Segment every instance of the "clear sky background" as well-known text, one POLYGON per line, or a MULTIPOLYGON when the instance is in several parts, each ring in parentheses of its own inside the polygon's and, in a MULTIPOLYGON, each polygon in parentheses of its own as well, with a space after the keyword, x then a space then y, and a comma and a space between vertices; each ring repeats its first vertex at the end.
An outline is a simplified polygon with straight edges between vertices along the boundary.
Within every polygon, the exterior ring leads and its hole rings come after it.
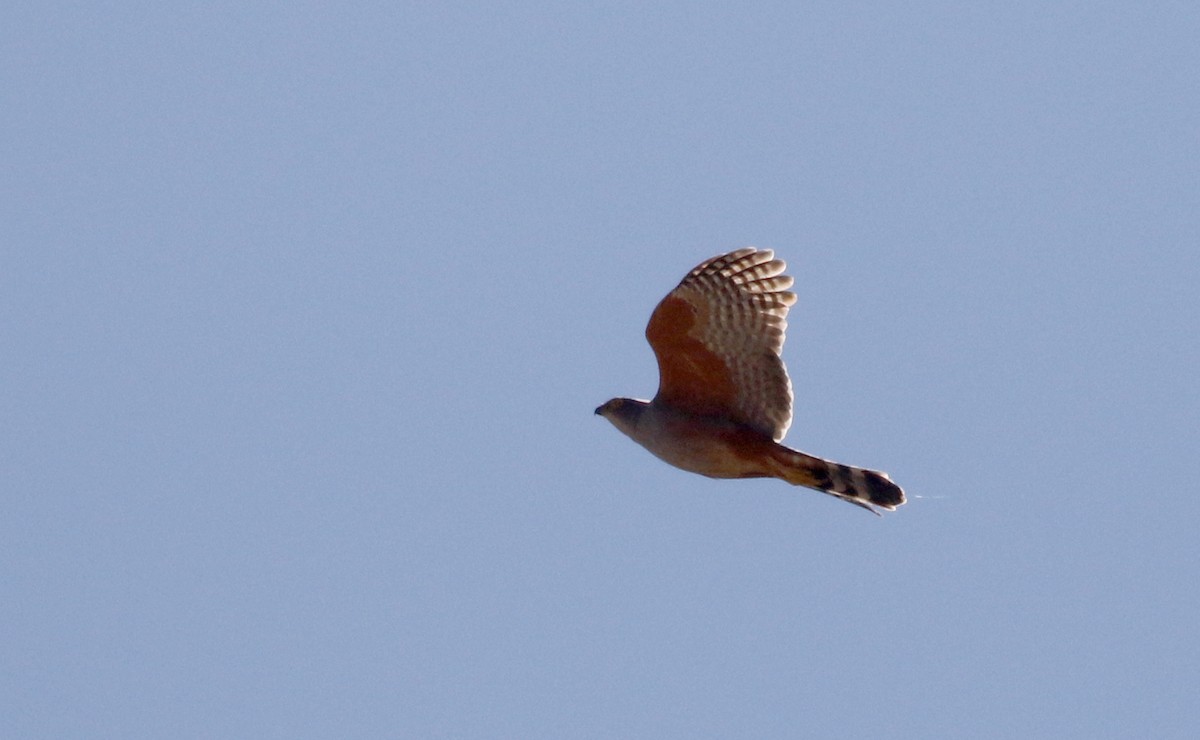
POLYGON ((1200 11, 1194 2, 824 3, 43 3, 9 4, 0 23, 0 413, 0 735, 7 737, 222 738, 1197 737, 1200 597, 1200 392, 1200 11), (771 248, 787 261, 799 295, 784 352, 797 394, 791 446, 891 473, 912 500, 884 518, 780 481, 710 481, 663 465, 591 412, 611 395, 652 396, 657 372, 642 333, 652 307, 698 261, 745 244, 771 248))

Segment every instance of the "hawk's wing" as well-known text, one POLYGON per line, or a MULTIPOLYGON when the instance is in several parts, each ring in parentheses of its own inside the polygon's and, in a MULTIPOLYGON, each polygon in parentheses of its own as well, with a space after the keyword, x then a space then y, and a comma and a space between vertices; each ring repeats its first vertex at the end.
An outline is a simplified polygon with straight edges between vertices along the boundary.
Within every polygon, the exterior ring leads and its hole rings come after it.
POLYGON ((744 248, 709 260, 696 267, 656 307, 645 333, 658 359, 661 383, 654 401, 696 414, 725 416, 781 440, 790 424, 792 397, 790 382, 780 355, 785 336, 786 315, 797 296, 787 290, 794 280, 782 274, 786 263, 773 259, 773 251, 744 248))

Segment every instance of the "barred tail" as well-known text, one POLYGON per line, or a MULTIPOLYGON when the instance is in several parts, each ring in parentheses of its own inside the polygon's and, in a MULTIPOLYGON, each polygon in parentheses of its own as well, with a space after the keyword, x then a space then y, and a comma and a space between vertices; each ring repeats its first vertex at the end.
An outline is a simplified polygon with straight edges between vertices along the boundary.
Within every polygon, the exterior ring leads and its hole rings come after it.
POLYGON ((815 457, 780 445, 778 459, 781 464, 779 477, 791 484, 812 488, 832 495, 878 514, 875 507, 891 511, 905 503, 905 496, 901 488, 891 481, 885 473, 845 465, 815 457))

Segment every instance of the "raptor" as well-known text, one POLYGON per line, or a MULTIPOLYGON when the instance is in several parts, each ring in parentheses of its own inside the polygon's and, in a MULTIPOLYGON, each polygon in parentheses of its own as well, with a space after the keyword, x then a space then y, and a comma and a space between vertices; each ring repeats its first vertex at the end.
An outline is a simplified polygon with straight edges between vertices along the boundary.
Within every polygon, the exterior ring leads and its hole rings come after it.
POLYGON ((780 444, 792 420, 792 388, 780 354, 785 338, 787 310, 796 302, 792 278, 783 274, 787 265, 770 251, 747 247, 708 260, 695 267, 655 308, 645 333, 658 361, 660 381, 657 393, 651 401, 612 398, 594 411, 663 461, 681 469, 713 478, 748 478, 771 477, 824 492, 878 514, 880 509, 892 511, 905 502, 904 492, 882 472, 832 462, 780 444))

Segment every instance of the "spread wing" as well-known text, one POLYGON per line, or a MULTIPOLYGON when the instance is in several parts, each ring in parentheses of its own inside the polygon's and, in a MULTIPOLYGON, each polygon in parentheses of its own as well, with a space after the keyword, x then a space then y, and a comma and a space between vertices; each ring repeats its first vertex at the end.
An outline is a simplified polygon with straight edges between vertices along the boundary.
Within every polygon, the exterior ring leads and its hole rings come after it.
POLYGON ((786 266, 768 250, 745 248, 708 260, 695 268, 655 308, 645 334, 657 357, 660 373, 660 385, 654 402, 699 414, 724 416, 781 440, 791 422, 792 395, 790 382, 780 354, 785 337, 786 315, 797 296, 789 291, 794 279, 782 274, 786 266))

